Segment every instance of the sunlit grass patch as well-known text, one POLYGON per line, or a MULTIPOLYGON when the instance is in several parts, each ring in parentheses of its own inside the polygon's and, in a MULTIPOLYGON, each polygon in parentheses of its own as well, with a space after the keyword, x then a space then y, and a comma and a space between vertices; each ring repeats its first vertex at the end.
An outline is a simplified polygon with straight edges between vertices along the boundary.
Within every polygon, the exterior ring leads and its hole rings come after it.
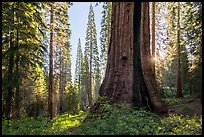
POLYGON ((49 122, 49 118, 45 117, 41 117, 37 118, 28 117, 23 119, 17 120, 3 120, 2 127, 2 134, 5 135, 50 135, 55 134, 53 135, 64 134, 69 134, 69 133, 68 129, 71 128, 75 127, 79 125, 80 125, 81 121, 86 117, 87 113, 82 111, 75 115, 68 115, 67 113, 59 115, 57 115, 54 119, 49 122))
POLYGON ((82 111, 81 110, 78 114, 72 115, 71 115, 67 113, 62 114, 58 115, 52 120, 50 124, 51 124, 51 127, 49 131, 50 134, 69 134, 68 129, 71 128, 79 126, 82 120, 86 117, 87 113, 82 111))
POLYGON ((85 117, 86 114, 82 111, 80 111, 79 114, 71 115, 67 114, 67 113, 59 115, 54 118, 52 122, 52 127, 54 127, 63 128, 61 129, 71 127, 78 126, 85 117))

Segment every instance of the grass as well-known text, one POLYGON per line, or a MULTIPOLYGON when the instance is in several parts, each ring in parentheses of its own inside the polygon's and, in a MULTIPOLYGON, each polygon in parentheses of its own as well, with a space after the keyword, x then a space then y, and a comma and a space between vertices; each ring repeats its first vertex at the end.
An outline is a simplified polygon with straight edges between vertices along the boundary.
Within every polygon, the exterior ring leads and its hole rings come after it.
POLYGON ((71 128, 75 127, 79 125, 80 125, 81 121, 86 117, 87 113, 82 111, 80 111, 79 114, 75 115, 71 115, 65 114, 57 115, 53 120, 49 121, 50 120, 46 117, 40 117, 36 118, 28 117, 23 119, 17 120, 3 120, 2 127, 2 135, 58 135, 69 134, 68 129, 71 128))

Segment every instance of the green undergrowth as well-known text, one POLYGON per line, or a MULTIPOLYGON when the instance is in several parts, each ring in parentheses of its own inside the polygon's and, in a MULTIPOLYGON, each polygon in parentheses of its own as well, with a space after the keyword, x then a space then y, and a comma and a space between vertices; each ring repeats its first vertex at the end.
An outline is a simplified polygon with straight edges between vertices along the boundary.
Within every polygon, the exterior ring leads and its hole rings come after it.
POLYGON ((2 134, 5 135, 202 135, 202 116, 195 116, 191 117, 182 115, 170 114, 166 117, 161 117, 149 111, 144 108, 132 108, 129 104, 125 104, 118 106, 113 106, 106 103, 102 103, 100 107, 94 113, 80 112, 79 114, 75 115, 62 114, 57 116, 50 122, 48 122, 48 118, 43 117, 35 118, 27 118, 19 120, 3 120, 2 127, 2 134))
POLYGON ((131 108, 128 104, 124 104, 119 107, 114 107, 108 104, 104 104, 94 113, 90 113, 85 120, 72 134, 77 135, 89 135, 87 134, 94 135, 196 135, 194 134, 201 135, 202 133, 202 116, 195 116, 191 117, 182 115, 170 114, 166 117, 161 117, 149 111, 144 108, 131 108))
POLYGON ((69 128, 73 128, 79 125, 80 125, 81 121, 86 117, 87 113, 87 112, 80 111, 79 114, 73 115, 63 114, 57 115, 54 119, 50 121, 47 117, 37 117, 39 118, 28 117, 23 119, 17 120, 3 120, 2 125, 2 134, 5 135, 58 135, 69 134, 68 130, 69 128))
POLYGON ((182 92, 184 97, 178 98, 176 96, 176 89, 174 88, 166 87, 162 87, 162 89, 160 91, 162 99, 169 105, 167 106, 171 106, 169 107, 183 104, 186 104, 193 101, 195 99, 200 97, 201 96, 200 93, 195 93, 191 95, 189 95, 190 93, 191 92, 187 90, 183 90, 182 92))

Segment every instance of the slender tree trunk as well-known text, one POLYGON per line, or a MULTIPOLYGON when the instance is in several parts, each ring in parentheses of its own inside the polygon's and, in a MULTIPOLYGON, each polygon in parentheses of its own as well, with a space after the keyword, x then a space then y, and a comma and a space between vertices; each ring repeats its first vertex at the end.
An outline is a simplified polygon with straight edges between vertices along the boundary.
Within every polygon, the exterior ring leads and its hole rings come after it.
MULTIPOLYGON (((16 60, 16 76, 17 74, 16 79, 16 83, 17 81, 16 87, 15 102, 15 118, 20 118, 20 86, 19 88, 20 84, 19 69, 19 55, 17 55, 16 60)), ((17 48, 17 53, 18 51, 19 38, 18 35, 18 29, 17 32, 17 46, 16 44, 17 48)))
POLYGON ((88 73, 88 96, 90 109, 92 107, 93 103, 92 89, 92 74, 91 69, 88 73))
POLYGON ((178 1, 178 11, 177 15, 178 13, 177 25, 178 29, 177 27, 177 88, 176 97, 183 97, 181 83, 181 72, 180 57, 180 4, 178 1))
POLYGON ((190 93, 189 91, 190 97, 192 94, 192 84, 193 86, 192 79, 192 74, 191 72, 189 78, 190 76, 189 81, 189 85, 190 83, 189 88, 190 93))
POLYGON ((64 111, 64 96, 65 86, 64 77, 63 80, 60 80, 60 88, 59 93, 60 91, 59 96, 59 110, 58 111, 59 113, 63 113, 64 111))
MULTIPOLYGON (((93 104, 92 103, 92 89, 91 91, 92 87, 91 81, 92 83, 91 76, 91 69, 89 69, 89 65, 87 64, 86 70, 87 74, 86 73, 88 82, 87 84, 87 88, 88 96, 89 107, 91 108, 93 104)), ((85 57, 87 61, 88 63, 88 59, 85 57)))
POLYGON ((59 40, 57 37, 57 44, 59 49, 60 47, 60 56, 59 54, 60 58, 60 69, 59 67, 60 71, 60 75, 59 88, 59 108, 58 113, 63 113, 64 112, 63 103, 63 97, 64 93, 63 95, 64 87, 63 89, 64 85, 64 79, 65 81, 64 76, 65 76, 64 73, 64 63, 62 57, 62 49, 61 45, 58 45, 58 40, 59 40))
POLYGON ((49 71, 49 84, 48 99, 48 109, 50 117, 50 119, 52 119, 54 115, 53 110, 54 109, 53 106, 53 39, 54 23, 54 12, 53 14, 54 10, 53 12, 54 8, 54 2, 52 2, 51 5, 51 16, 50 23, 51 27, 50 38, 50 52, 49 56, 50 60, 49 71))
MULTIPOLYGON (((20 100, 21 102, 20 97, 20 83, 21 79, 19 75, 19 31, 17 27, 16 32, 16 47, 17 51, 15 52, 17 52, 16 59, 16 84, 17 82, 16 86, 15 101, 15 115, 14 117, 18 119, 19 117, 20 119, 20 100)), ((18 16, 16 12, 17 23, 18 25, 20 21, 19 20, 19 14, 18 16)), ((17 9, 19 9, 18 3, 17 5, 17 9)))
POLYGON ((152 2, 152 69, 154 77, 155 77, 155 2, 152 2))
MULTIPOLYGON (((18 118, 16 119, 20 118, 20 89, 18 84, 16 87, 16 93, 15 97, 16 95, 15 100, 15 118, 18 118)), ((18 69, 16 72, 18 73, 18 69)), ((18 83, 19 83, 19 82, 18 81, 18 83)))
MULTIPOLYGON (((78 89, 80 97, 80 101, 82 102, 82 99, 81 94, 82 96, 81 89, 81 72, 79 70, 79 75, 78 80, 79 78, 78 85, 78 89)), ((83 65, 79 65, 81 66, 83 65)), ((80 67, 80 68, 81 68, 82 67, 80 67)))
MULTIPOLYGON (((144 105, 153 111, 160 113, 167 112, 167 107, 161 99, 156 86, 156 82, 153 76, 152 71, 149 40, 149 14, 148 3, 142 4, 139 2, 114 2, 112 8, 112 15, 111 36, 108 54, 108 59, 106 73, 105 78, 100 88, 99 92, 100 96, 108 96, 108 102, 115 104, 124 103, 124 102, 139 106, 144 105)), ((93 111, 96 107, 96 104, 93 108, 93 111)))
MULTIPOLYGON (((202 105, 202 78, 199 83, 200 87, 200 102, 202 105)), ((202 63, 199 70, 200 72, 201 77, 202 75, 202 63)), ((202 47, 201 46, 201 48, 202 48, 202 47)), ((202 49, 201 50, 202 52, 202 49)))
POLYGON ((91 108, 93 106, 93 102, 92 89, 92 61, 93 55, 93 51, 92 47, 93 49, 92 43, 93 39, 92 41, 92 28, 90 28, 90 32, 91 30, 90 35, 91 35, 90 38, 90 59, 89 57, 90 61, 89 68, 88 67, 89 72, 88 70, 88 77, 89 75, 88 80, 88 93, 89 107, 91 108))
MULTIPOLYGON (((14 57, 13 53, 11 53, 9 59, 8 74, 8 82, 7 93, 8 91, 6 98, 6 103, 5 107, 6 105, 5 111, 5 115, 6 119, 10 119, 11 118, 12 106, 12 99, 14 94, 13 89, 14 89, 12 85, 13 78, 12 75, 13 77, 14 62, 14 57)), ((12 41, 11 43, 13 43, 12 41)))
MULTIPOLYGON (((12 84, 13 84, 13 78, 14 62, 14 54, 12 50, 9 57, 8 68, 8 77, 7 81, 8 79, 7 94, 6 98, 5 111, 5 115, 6 119, 11 119, 12 107, 12 99, 14 94, 13 90, 14 88, 12 84)), ((14 47, 14 27, 11 27, 10 36, 10 49, 13 49, 14 47)), ((15 4, 14 2, 12 9, 13 7, 12 15, 10 16, 13 16, 12 19, 12 23, 14 24, 14 14, 15 10, 14 9, 14 4, 15 4)))

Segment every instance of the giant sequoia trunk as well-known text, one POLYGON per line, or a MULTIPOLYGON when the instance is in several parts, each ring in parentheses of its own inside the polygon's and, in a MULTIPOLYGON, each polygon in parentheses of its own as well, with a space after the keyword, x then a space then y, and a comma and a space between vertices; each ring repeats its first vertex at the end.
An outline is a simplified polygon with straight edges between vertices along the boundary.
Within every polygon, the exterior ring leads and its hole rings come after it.
POLYGON ((113 2, 112 9, 112 15, 111 36, 108 54, 108 59, 105 77, 99 91, 100 96, 107 96, 110 103, 130 103, 137 106, 145 105, 149 107, 152 111, 160 113, 167 111, 167 107, 160 97, 152 71, 149 40, 149 14, 148 3, 132 2, 113 2))

